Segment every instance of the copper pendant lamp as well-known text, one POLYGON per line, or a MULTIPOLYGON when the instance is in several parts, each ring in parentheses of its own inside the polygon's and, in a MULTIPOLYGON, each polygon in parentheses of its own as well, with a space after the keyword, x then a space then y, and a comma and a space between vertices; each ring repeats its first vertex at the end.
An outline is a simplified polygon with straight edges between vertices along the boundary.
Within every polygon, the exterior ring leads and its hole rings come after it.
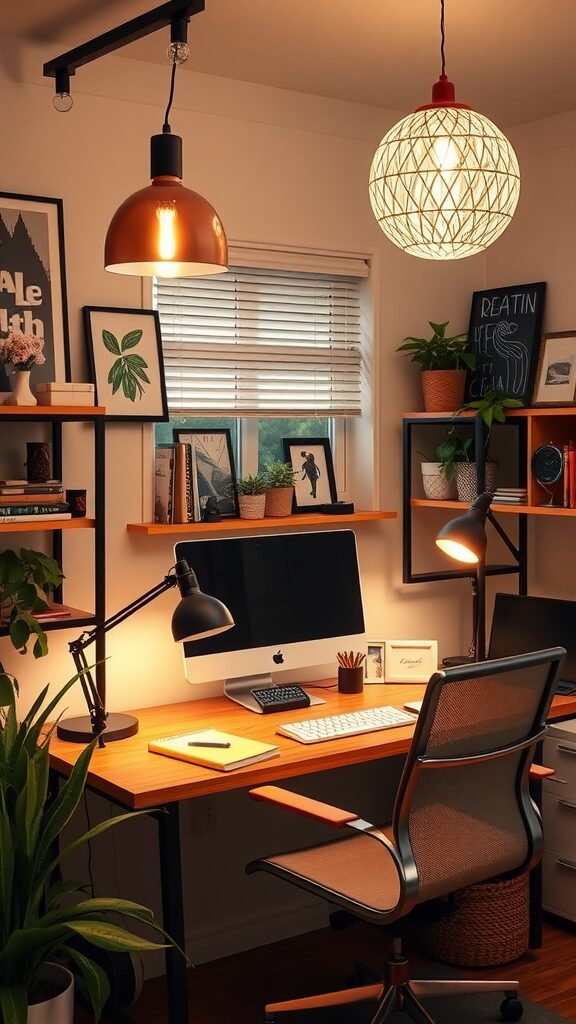
POLYGON ((432 100, 394 125, 381 141, 371 164, 369 187, 371 207, 380 227, 393 243, 408 253, 423 258, 437 260, 459 259, 482 251, 495 241, 508 225, 514 213, 519 198, 520 178, 516 154, 508 140, 492 121, 456 100, 454 87, 445 74, 444 41, 444 0, 441 0, 441 75, 432 92, 432 100))

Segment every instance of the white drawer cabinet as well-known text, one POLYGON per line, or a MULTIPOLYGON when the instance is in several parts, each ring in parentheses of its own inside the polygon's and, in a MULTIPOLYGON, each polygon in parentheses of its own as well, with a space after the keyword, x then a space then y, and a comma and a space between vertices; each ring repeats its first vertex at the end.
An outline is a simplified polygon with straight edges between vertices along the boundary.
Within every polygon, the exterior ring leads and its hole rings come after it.
POLYGON ((545 849, 543 859, 543 908, 576 922, 576 718, 550 727, 544 743, 543 762, 547 767, 554 768, 556 773, 554 777, 544 780, 542 809, 545 849))

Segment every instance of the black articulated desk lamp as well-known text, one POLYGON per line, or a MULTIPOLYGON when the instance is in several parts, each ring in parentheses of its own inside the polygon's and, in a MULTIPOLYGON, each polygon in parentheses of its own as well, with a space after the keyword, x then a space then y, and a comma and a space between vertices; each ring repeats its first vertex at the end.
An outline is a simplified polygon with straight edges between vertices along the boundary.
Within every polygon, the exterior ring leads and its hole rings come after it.
POLYGON ((67 741, 88 743, 97 735, 100 739, 100 745, 104 746, 104 741, 120 740, 135 734, 138 730, 138 720, 132 716, 121 714, 110 714, 106 711, 105 698, 94 681, 84 652, 98 637, 112 629, 160 595, 178 585, 181 597, 172 617, 172 635, 176 642, 199 639, 222 632, 234 626, 234 621, 228 609, 221 601, 201 591, 195 573, 184 559, 180 559, 161 582, 88 632, 82 633, 80 637, 69 645, 90 715, 65 720, 57 726, 57 735, 67 741))
POLYGON ((488 519, 513 555, 520 563, 520 553, 510 540, 493 515, 490 508, 493 498, 493 493, 485 492, 478 496, 468 511, 445 524, 436 536, 436 543, 439 548, 455 560, 475 567, 475 572, 472 577, 473 591, 473 642, 470 657, 448 659, 450 664, 486 660, 486 629, 485 584, 487 538, 485 524, 488 519))

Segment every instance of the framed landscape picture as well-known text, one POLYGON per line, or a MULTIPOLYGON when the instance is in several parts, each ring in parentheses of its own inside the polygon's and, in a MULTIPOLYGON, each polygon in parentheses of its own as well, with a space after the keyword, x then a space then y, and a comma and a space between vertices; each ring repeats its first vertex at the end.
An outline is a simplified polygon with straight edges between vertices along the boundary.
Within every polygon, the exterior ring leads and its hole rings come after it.
POLYGON ((159 317, 155 310, 96 307, 84 306, 83 311, 85 333, 90 371, 95 387, 95 402, 106 407, 107 417, 113 420, 134 419, 142 421, 167 421, 169 417, 163 363, 159 317))
POLYGON ((330 443, 327 437, 319 438, 283 438, 284 459, 293 466, 295 486, 293 504, 293 513, 314 511, 319 506, 337 502, 337 495, 330 443))
MULTIPOLYGON (((34 367, 34 383, 70 380, 70 366, 65 274, 63 207, 61 199, 0 192, 0 271, 1 277, 0 300, 0 332, 12 329, 43 338, 45 363, 34 367)), ((0 366, 0 391, 12 390, 4 369, 0 366)))
POLYGON ((218 512, 222 518, 234 518, 239 516, 235 469, 230 430, 226 427, 212 429, 174 429, 173 434, 175 442, 191 445, 199 499, 201 518, 211 512, 218 512))

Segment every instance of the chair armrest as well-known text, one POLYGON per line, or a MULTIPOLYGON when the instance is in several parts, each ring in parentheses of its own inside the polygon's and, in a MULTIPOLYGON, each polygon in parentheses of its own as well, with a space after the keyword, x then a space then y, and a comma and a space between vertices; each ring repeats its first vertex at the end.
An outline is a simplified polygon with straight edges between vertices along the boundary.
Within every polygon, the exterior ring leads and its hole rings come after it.
POLYGON ((530 779, 537 780, 549 777, 555 775, 555 769, 549 768, 544 766, 532 764, 530 768, 529 775, 530 779))
POLYGON ((299 795, 275 786, 261 786, 249 792, 250 798, 270 803, 285 808, 335 827, 341 827, 355 821, 359 820, 359 814, 341 809, 314 799, 299 795))

